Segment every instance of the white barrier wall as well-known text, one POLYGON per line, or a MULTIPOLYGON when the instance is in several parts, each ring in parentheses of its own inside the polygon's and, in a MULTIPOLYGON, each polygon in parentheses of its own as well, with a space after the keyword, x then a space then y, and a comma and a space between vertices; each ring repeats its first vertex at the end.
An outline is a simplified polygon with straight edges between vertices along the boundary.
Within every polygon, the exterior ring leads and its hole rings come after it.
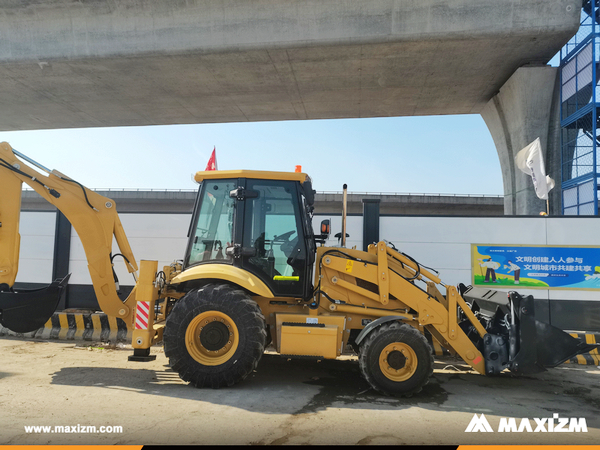
MULTIPOLYGON (((578 245, 600 245, 600 235, 592 228, 598 219, 567 218, 507 217, 490 218, 482 217, 385 217, 380 217, 380 238, 392 242, 401 251, 411 256, 422 264, 438 270, 443 281, 448 284, 471 284, 471 244, 578 245)), ((126 214, 121 214, 121 219, 138 263, 142 259, 159 260, 159 268, 184 257, 191 214, 126 214)), ((57 215, 53 212, 23 212, 21 216, 21 255, 17 282, 50 283, 52 276, 55 221, 57 215)), ((70 270, 72 274, 70 284, 91 284, 84 252, 80 241, 73 229, 71 240, 70 270)), ((586 300, 600 301, 600 293, 594 291, 572 290, 534 290, 518 289, 521 294, 530 294, 539 299, 586 300)), ((348 216, 347 221, 347 247, 362 249, 363 216, 348 216)), ((320 234, 320 224, 323 219, 331 219, 331 235, 327 246, 338 246, 338 240, 333 236, 341 230, 341 216, 318 215, 313 218, 315 233, 320 234)), ((121 285, 134 285, 133 278, 127 271, 121 258, 117 257, 114 263, 121 285)), ((113 253, 118 251, 115 243, 113 253)))
POLYGON ((52 281, 56 212, 21 212, 20 230, 21 240, 20 251, 19 270, 17 275, 16 282, 35 283, 50 284, 52 281))
MULTIPOLYGON (((192 214, 129 214, 125 213, 119 215, 138 265, 141 260, 158 260, 159 271, 166 265, 170 265, 173 261, 183 259, 187 242, 187 232, 192 214)), ((91 278, 88 271, 86 258, 81 242, 74 229, 72 229, 69 269, 72 274, 69 283, 74 284, 91 284, 91 278)), ((116 273, 121 285, 131 285, 135 284, 133 277, 127 270, 124 261, 120 256, 114 259, 116 273)), ((117 254, 119 250, 115 240, 113 240, 113 254, 117 254)))

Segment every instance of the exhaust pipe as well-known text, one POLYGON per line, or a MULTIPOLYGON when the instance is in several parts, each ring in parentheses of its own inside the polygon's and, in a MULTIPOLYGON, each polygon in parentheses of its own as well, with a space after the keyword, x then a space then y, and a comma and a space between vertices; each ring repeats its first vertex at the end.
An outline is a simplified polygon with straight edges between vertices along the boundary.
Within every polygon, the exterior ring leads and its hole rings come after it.
POLYGON ((342 221, 341 242, 341 246, 345 248, 346 246, 346 227, 347 205, 347 184, 343 184, 343 190, 342 213, 342 221))

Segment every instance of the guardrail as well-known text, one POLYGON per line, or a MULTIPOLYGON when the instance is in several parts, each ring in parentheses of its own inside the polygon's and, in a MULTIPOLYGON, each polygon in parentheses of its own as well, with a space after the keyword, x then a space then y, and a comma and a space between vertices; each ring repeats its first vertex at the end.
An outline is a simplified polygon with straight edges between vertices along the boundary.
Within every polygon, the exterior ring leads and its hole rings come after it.
POLYGON ((196 193, 198 189, 163 189, 141 188, 94 188, 93 191, 96 192, 102 191, 105 192, 189 192, 196 193))
MULTIPOLYGON (((350 192, 349 190, 348 195, 367 195, 382 196, 386 195, 397 196, 419 196, 448 197, 475 197, 479 198, 483 197, 490 198, 504 198, 504 195, 482 194, 461 194, 439 193, 413 193, 391 192, 350 192)), ((317 194, 343 194, 343 191, 317 191, 317 194)))
MULTIPOLYGON (((392 192, 363 192, 353 191, 348 193, 348 195, 360 195, 383 196, 418 196, 422 197, 426 196, 435 197, 448 197, 495 198, 504 198, 504 195, 482 194, 462 194, 440 193, 414 193, 392 192)), ((103 192, 183 192, 196 193, 197 189, 162 189, 140 188, 94 188, 93 191, 98 192, 102 191, 103 192)), ((332 195, 338 194, 342 195, 343 191, 317 191, 317 194, 332 195)), ((30 191, 34 190, 26 186, 23 190, 30 191)))
MULTIPOLYGON (((91 191, 98 192, 185 192, 196 193, 198 189, 162 189, 140 188, 95 188, 91 191)), ((28 191, 33 191, 33 189, 29 187, 24 187, 23 190, 28 191)))

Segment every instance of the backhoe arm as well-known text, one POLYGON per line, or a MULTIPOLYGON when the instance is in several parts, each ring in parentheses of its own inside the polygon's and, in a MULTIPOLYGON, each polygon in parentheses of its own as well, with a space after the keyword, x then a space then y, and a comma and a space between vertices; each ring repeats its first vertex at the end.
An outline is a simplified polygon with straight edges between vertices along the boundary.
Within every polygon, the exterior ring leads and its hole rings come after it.
POLYGON ((76 231, 84 248, 93 285, 100 307, 105 313, 122 319, 130 326, 132 313, 135 309, 135 289, 124 303, 118 296, 116 286, 113 276, 113 267, 111 259, 113 236, 115 237, 121 254, 125 256, 126 265, 130 273, 136 272, 138 268, 118 215, 114 201, 90 190, 66 176, 54 170, 51 171, 19 154, 29 162, 48 173, 44 175, 31 168, 17 157, 9 144, 3 141, 0 145, 0 286, 12 288, 17 276, 20 238, 19 233, 19 223, 22 183, 25 182, 47 201, 57 207, 68 219, 76 231))

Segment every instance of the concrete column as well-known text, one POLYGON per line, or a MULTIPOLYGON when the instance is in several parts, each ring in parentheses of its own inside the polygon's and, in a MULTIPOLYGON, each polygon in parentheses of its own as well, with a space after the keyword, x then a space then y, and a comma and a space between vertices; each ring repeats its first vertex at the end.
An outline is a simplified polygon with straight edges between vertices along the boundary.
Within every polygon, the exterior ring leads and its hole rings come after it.
POLYGON ((519 68, 484 108, 481 114, 489 129, 496 146, 500 161, 504 186, 504 215, 537 215, 542 211, 546 211, 546 203, 536 196, 531 177, 523 173, 515 166, 514 157, 524 147, 539 137, 542 145, 547 174, 555 180, 556 186, 550 193, 550 214, 560 214, 560 144, 559 85, 558 68, 548 66, 519 68))

